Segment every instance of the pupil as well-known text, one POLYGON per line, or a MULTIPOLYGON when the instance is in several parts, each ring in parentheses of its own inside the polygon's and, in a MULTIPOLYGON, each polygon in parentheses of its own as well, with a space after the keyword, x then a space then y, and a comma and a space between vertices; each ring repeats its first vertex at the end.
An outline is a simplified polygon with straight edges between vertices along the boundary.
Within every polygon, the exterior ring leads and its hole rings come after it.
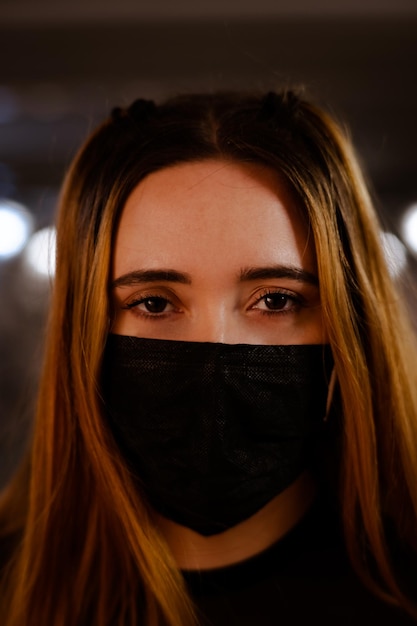
POLYGON ((287 302, 287 296, 283 294, 272 294, 274 295, 270 295, 265 298, 265 303, 268 309, 279 309, 284 308, 287 302))
POLYGON ((161 313, 165 310, 166 304, 166 300, 162 298, 150 298, 145 301, 145 305, 147 310, 152 313, 161 313))

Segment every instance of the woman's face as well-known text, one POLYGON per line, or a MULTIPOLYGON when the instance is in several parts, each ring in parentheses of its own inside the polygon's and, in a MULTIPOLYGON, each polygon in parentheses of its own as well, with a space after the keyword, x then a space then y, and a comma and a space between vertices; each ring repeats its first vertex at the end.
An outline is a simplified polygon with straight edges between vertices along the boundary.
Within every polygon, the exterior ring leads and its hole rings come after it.
POLYGON ((155 172, 144 179, 129 196, 121 217, 116 238, 112 271, 113 333, 140 337, 203 342, 262 344, 292 344, 325 343, 326 335, 323 323, 313 241, 303 220, 297 203, 286 187, 270 169, 256 165, 207 160, 178 165, 155 172))

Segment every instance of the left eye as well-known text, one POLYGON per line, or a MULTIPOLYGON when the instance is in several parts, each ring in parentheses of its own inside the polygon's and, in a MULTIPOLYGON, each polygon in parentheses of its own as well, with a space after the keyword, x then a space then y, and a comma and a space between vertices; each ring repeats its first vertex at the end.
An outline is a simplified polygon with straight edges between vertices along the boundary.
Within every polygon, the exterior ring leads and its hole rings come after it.
POLYGON ((267 310, 272 312, 277 310, 277 312, 295 308, 299 303, 296 297, 285 293, 279 292, 275 292, 266 294, 259 299, 256 304, 255 308, 263 310, 267 310))

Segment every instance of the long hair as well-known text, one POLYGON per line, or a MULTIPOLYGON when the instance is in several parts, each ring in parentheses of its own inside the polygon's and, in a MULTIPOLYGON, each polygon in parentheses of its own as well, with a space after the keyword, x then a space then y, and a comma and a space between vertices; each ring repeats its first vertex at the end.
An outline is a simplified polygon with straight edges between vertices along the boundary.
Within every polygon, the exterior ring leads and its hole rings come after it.
POLYGON ((345 539, 352 564, 363 581, 386 600, 414 611, 398 585, 390 560, 383 519, 389 519, 400 539, 414 546, 417 517, 417 354, 409 322, 390 278, 381 249, 379 228, 363 178, 350 145, 339 126, 322 110, 289 91, 258 96, 237 94, 190 95, 172 99, 158 106, 140 99, 127 109, 115 109, 109 119, 90 137, 73 162, 62 191, 58 223, 56 272, 44 365, 30 457, 3 496, 0 511, 0 532, 14 544, 3 584, 3 601, 8 615, 7 626, 35 623, 57 626, 128 624, 187 626, 197 621, 184 584, 166 545, 155 528, 145 499, 134 483, 105 424, 100 388, 101 361, 110 321, 108 287, 113 241, 119 217, 129 194, 148 173, 176 164, 211 159, 264 164, 283 176, 302 203, 316 248, 323 314, 333 354, 337 379, 335 396, 339 409, 341 452, 338 461, 338 495, 343 518, 345 539))

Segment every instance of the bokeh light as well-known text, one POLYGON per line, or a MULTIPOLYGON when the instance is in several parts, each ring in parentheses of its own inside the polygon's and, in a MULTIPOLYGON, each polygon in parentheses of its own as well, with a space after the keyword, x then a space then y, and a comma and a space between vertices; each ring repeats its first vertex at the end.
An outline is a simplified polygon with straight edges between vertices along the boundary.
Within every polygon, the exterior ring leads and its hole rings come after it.
POLYGON ((53 278, 55 270, 56 231, 54 227, 46 227, 34 233, 31 237, 24 251, 24 258, 25 264, 28 270, 40 278, 53 278))
POLYGON ((26 244, 32 230, 33 220, 31 215, 24 206, 16 202, 6 199, 0 199, 0 258, 7 259, 12 257, 20 253, 26 244))
POLYGON ((401 229, 404 240, 411 250, 417 255, 417 202, 409 207, 409 209, 405 212, 401 221, 401 229))

